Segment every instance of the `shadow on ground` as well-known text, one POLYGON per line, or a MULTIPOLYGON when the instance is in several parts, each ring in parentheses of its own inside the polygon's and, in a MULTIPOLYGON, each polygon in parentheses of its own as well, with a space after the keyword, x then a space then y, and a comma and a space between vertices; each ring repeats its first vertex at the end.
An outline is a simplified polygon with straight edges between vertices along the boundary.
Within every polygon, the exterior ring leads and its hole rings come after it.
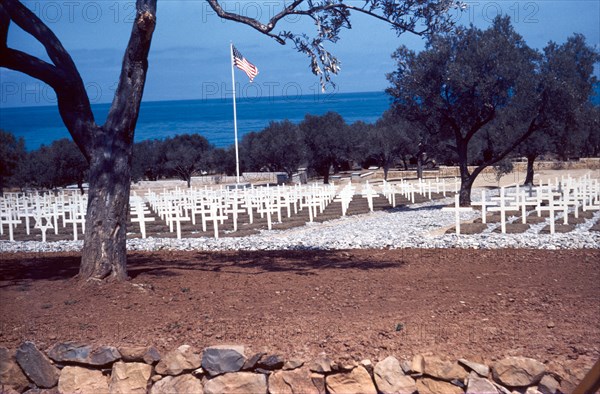
MULTIPOLYGON (((372 270, 399 267, 406 263, 402 260, 396 261, 378 260, 355 255, 350 251, 303 250, 293 251, 279 251, 200 252, 164 252, 132 253, 128 255, 128 272, 132 279, 142 274, 157 276, 173 276, 184 275, 186 271, 201 271, 231 273, 243 275, 256 275, 272 272, 290 272, 302 275, 314 275, 316 270, 372 270)), ((72 279, 79 272, 80 254, 40 255, 29 254, 21 256, 12 256, 4 260, 0 266, 0 288, 37 280, 59 281, 72 279)))

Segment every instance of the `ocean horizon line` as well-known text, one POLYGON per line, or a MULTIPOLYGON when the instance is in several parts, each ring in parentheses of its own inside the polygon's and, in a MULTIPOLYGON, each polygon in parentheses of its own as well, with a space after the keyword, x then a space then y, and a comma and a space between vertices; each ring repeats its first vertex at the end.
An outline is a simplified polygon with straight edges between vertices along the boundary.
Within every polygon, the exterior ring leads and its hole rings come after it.
MULTIPOLYGON (((391 98, 384 90, 376 90, 372 91, 339 92, 339 91, 293 95, 265 95, 254 97, 250 97, 236 96, 236 101, 240 102, 251 101, 260 101, 264 99, 275 100, 288 99, 291 101, 298 100, 309 97, 320 97, 326 100, 334 97, 340 95, 377 94, 385 95, 391 98)), ((143 100, 140 105, 158 103, 178 103, 204 101, 232 101, 232 94, 227 94, 223 97, 210 97, 200 98, 178 99, 143 100)), ((7 109, 13 110, 16 109, 29 109, 33 108, 48 109, 57 107, 57 102, 50 104, 46 104, 40 105, 36 104, 19 106, 11 105, 2 105, 0 102, 0 110, 7 109)), ((91 107, 98 106, 110 106, 112 101, 98 102, 91 103, 91 107)))

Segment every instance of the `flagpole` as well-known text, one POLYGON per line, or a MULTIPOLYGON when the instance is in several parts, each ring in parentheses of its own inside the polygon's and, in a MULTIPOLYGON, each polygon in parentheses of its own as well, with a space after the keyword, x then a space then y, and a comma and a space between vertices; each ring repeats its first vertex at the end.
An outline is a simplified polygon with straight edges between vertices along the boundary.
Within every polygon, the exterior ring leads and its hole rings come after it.
POLYGON ((237 120, 236 97, 235 73, 234 70, 234 62, 233 45, 231 42, 230 45, 231 65, 233 100, 234 129, 235 148, 236 164, 236 183, 239 184, 240 182, 240 171, 239 160, 238 139, 237 120))

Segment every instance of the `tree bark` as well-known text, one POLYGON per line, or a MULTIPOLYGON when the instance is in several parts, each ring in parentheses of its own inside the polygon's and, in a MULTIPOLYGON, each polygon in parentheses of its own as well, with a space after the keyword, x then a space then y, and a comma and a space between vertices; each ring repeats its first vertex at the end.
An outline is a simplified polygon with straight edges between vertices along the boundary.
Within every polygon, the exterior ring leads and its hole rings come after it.
POLYGON ((461 177, 461 184, 459 194, 459 203, 461 207, 466 207, 471 205, 470 194, 471 196, 471 191, 473 184, 474 178, 469 176, 470 177, 464 178, 461 177))
POLYGON ((93 150, 89 173, 89 190, 86 226, 79 276, 81 280, 113 280, 120 281, 127 280, 126 229, 130 190, 130 179, 131 145, 123 141, 106 141, 102 145, 93 150))
POLYGON ((419 153, 417 156, 417 177, 418 179, 422 179, 423 177, 423 166, 422 153, 419 153))
POLYGON ((526 178, 524 184, 525 185, 533 185, 534 181, 534 162, 537 156, 538 155, 527 155, 527 163, 526 178))
POLYGON ((461 180, 461 184, 459 194, 459 202, 460 206, 470 206, 471 202, 470 198, 472 185, 475 177, 469 172, 468 168, 467 145, 466 141, 460 140, 462 141, 457 141, 457 150, 459 162, 459 169, 461 180))

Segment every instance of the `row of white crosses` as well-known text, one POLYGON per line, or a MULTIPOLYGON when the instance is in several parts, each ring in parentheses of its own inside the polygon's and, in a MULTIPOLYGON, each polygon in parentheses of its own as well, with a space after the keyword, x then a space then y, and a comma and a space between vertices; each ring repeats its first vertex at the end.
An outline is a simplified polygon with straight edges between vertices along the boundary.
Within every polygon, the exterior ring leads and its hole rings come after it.
POLYGON ((435 180, 429 179, 421 179, 412 182, 402 179, 396 183, 391 183, 384 181, 382 187, 382 193, 394 208, 396 206, 395 195, 398 194, 409 200, 411 203, 415 203, 415 195, 419 194, 426 197, 431 200, 433 193, 441 194, 445 197, 447 193, 458 192, 460 185, 460 181, 456 177, 448 179, 435 177, 435 180))
POLYGON ((314 184, 312 187, 304 188, 299 195, 300 197, 300 205, 301 209, 308 208, 309 216, 309 222, 313 222, 317 215, 325 210, 326 206, 333 201, 336 195, 336 187, 333 183, 330 185, 320 185, 314 184))
MULTIPOLYGON (((555 234, 555 221, 556 213, 563 212, 563 224, 568 224, 570 211, 576 219, 579 214, 580 206, 583 211, 600 209, 600 182, 587 174, 579 178, 563 177, 545 185, 522 187, 515 185, 509 188, 501 187, 498 197, 488 197, 485 190, 481 190, 481 201, 472 202, 471 206, 480 206, 482 223, 486 223, 487 212, 499 212, 501 233, 506 233, 507 211, 520 211, 522 223, 525 224, 529 213, 534 210, 540 218, 543 211, 547 211, 549 216, 550 233, 555 234), (529 206, 533 210, 528 210, 529 206)), ((471 211, 472 207, 459 207, 459 196, 457 194, 454 207, 445 208, 442 210, 455 212, 456 226, 456 233, 460 235, 460 212, 471 211)))
POLYGON ((338 193, 334 201, 339 201, 341 204, 342 216, 346 216, 349 206, 354 197, 356 191, 356 187, 351 183, 353 182, 348 182, 338 193))
POLYGON ((142 238, 146 239, 146 223, 149 222, 155 221, 155 218, 146 216, 151 213, 149 209, 146 205, 142 197, 139 196, 134 192, 130 199, 130 215, 132 223, 136 223, 139 225, 142 238))
POLYGON ((181 223, 191 221, 192 226, 196 226, 196 215, 200 215, 203 232, 207 231, 207 224, 211 222, 214 232, 215 239, 219 237, 219 226, 223 225, 226 220, 232 219, 234 232, 238 230, 240 214, 247 214, 249 224, 253 224, 255 215, 266 218, 268 229, 272 229, 273 222, 283 222, 283 215, 290 216, 304 209, 308 210, 310 223, 315 219, 334 198, 336 187, 332 185, 304 185, 251 188, 239 189, 241 188, 227 189, 191 188, 186 190, 178 189, 157 193, 150 191, 145 195, 145 199, 160 218, 166 222, 171 232, 177 231, 177 238, 181 238, 181 223))
POLYGON ((4 235, 4 225, 8 226, 9 241, 14 241, 14 228, 22 223, 22 219, 18 217, 18 210, 11 203, 11 201, 6 198, 3 198, 0 203, 0 236, 4 235))
POLYGON ((394 208, 397 206, 396 201, 396 193, 397 191, 395 187, 391 184, 385 180, 384 180, 382 184, 381 189, 382 194, 388 201, 390 205, 394 208))
POLYGON ((379 195, 379 193, 370 185, 368 181, 366 181, 362 188, 362 197, 367 199, 369 210, 373 213, 374 209, 373 199, 379 195))
MULTIPOLYGON (((368 206, 370 211, 374 211, 373 199, 381 195, 388 200, 389 204, 394 208, 397 206, 396 195, 399 194, 414 203, 415 199, 415 194, 420 194, 431 199, 433 193, 440 193, 445 196, 448 191, 457 191, 460 184, 456 178, 450 179, 444 179, 436 178, 434 182, 419 180, 415 182, 411 182, 404 180, 394 183, 383 180, 382 185, 378 187, 373 186, 367 181, 363 184, 360 194, 362 197, 367 199, 368 206)), ((342 208, 342 216, 346 215, 350 203, 356 194, 357 188, 351 181, 339 190, 335 200, 341 202, 342 208)))
POLYGON ((46 242, 47 231, 52 228, 55 234, 59 234, 59 220, 63 227, 72 224, 73 232, 73 239, 77 241, 80 228, 83 235, 85 231, 85 215, 87 204, 87 196, 79 194, 78 192, 62 191, 55 193, 50 192, 40 193, 6 193, 0 200, 0 236, 4 236, 4 229, 6 225, 9 240, 14 242, 14 230, 19 226, 24 225, 26 234, 30 236, 32 228, 41 231, 42 242, 46 242))
MULTIPOLYGON (((443 194, 444 196, 451 191, 457 192, 460 184, 457 178, 449 179, 445 179, 435 178, 435 181, 429 180, 419 180, 412 182, 402 179, 399 182, 393 183, 383 180, 382 184, 378 189, 367 181, 362 185, 361 196, 367 199, 368 206, 370 211, 374 211, 373 199, 379 195, 383 195, 394 209, 397 205, 396 200, 397 193, 414 203, 416 194, 420 194, 431 199, 433 193, 443 194)), ((342 215, 345 216, 349 205, 356 192, 356 188, 350 181, 338 194, 337 200, 342 202, 342 215)))

